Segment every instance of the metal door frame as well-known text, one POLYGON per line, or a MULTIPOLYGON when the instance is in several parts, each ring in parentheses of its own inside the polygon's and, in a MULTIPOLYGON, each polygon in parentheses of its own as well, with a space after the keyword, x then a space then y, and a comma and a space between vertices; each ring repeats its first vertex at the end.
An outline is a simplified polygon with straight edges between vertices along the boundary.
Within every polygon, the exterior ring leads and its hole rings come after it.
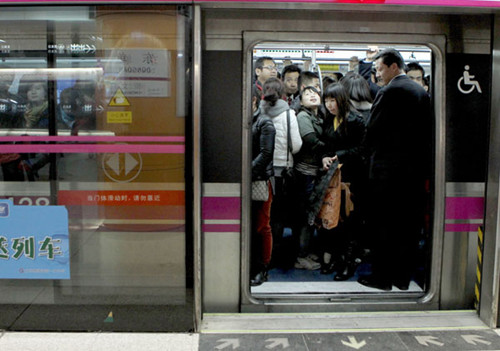
MULTIPOLYGON (((276 32, 244 31, 243 36, 243 97, 242 126, 243 130, 242 157, 242 198, 241 289, 241 305, 260 305, 275 306, 279 311, 287 304, 282 302, 258 300, 250 294, 249 278, 249 261, 251 221, 250 214, 251 196, 251 127, 247 116, 251 115, 252 52, 255 45, 262 42, 318 42, 384 45, 388 44, 401 45, 425 45, 433 51, 433 89, 435 124, 435 178, 433 224, 432 259, 430 288, 427 294, 417 300, 388 299, 384 298, 384 310, 391 306, 418 309, 418 305, 424 308, 438 308, 439 304, 442 263, 442 255, 444 231, 445 187, 445 86, 446 79, 445 66, 446 38, 442 35, 389 34, 385 33, 351 33, 333 32, 329 33, 321 32, 276 32)), ((378 309, 377 304, 367 304, 368 299, 362 299, 355 302, 340 302, 341 304, 353 306, 352 309, 358 311, 360 307, 369 309, 378 309)), ((312 300, 306 301, 302 297, 288 306, 304 304, 304 310, 310 310, 312 300)), ((323 309, 328 305, 319 303, 323 309)))
POLYGON ((494 93, 500 91, 500 15, 495 15, 493 23, 492 34, 492 75, 490 125, 489 157, 488 162, 488 171, 486 184, 484 246, 482 258, 481 287, 480 295, 479 316, 482 321, 492 328, 496 328, 500 323, 499 307, 500 299, 500 214, 500 189, 499 185, 500 169, 500 128, 500 101, 498 96, 494 93))
POLYGON ((194 323, 195 331, 199 332, 201 327, 202 315, 202 297, 201 293, 202 289, 201 264, 202 260, 201 253, 201 227, 201 196, 202 192, 201 187, 201 73, 201 10, 199 5, 195 5, 193 11, 193 77, 192 97, 193 121, 192 140, 193 148, 193 232, 194 278, 194 323))

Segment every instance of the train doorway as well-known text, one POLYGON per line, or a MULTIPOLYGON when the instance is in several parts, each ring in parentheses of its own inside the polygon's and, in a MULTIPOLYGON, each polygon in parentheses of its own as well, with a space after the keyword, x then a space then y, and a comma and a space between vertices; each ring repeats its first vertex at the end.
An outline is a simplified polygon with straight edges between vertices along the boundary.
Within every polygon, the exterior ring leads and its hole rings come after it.
MULTIPOLYGON (((290 262, 271 264, 267 280, 262 284, 252 284, 251 257, 252 238, 245 235, 242 266, 249 279, 248 285, 243 282, 244 293, 248 302, 270 304, 300 304, 315 301, 331 305, 327 308, 346 310, 357 308, 365 301, 384 301, 384 309, 404 305, 409 309, 424 301, 427 308, 436 308, 439 294, 441 253, 443 236, 441 227, 443 206, 440 199, 444 191, 444 180, 437 169, 442 169, 443 145, 439 137, 444 131, 442 107, 443 95, 444 39, 437 36, 424 36, 410 39, 400 36, 367 35, 362 43, 358 37, 340 34, 338 43, 329 34, 327 41, 321 34, 289 33, 280 33, 278 42, 274 32, 271 40, 266 33, 249 32, 245 34, 245 81, 250 88, 255 82, 256 61, 271 58, 277 72, 287 72, 282 69, 288 65, 298 66, 302 70, 316 73, 322 92, 333 81, 334 85, 353 74, 366 69, 366 55, 373 51, 393 46, 401 53, 407 65, 419 65, 424 71, 420 78, 432 96, 434 119, 433 125, 434 131, 433 149, 435 176, 428 185, 430 202, 426 206, 426 223, 422 228, 416 260, 416 269, 408 290, 393 289, 389 291, 367 288, 357 282, 358 275, 370 270, 370 253, 368 248, 358 248, 356 267, 345 279, 335 279, 335 275, 326 269, 324 259, 325 250, 312 251, 308 257, 310 264, 302 267, 294 258, 290 262)), ((290 228, 285 225, 284 235, 276 240, 274 233, 272 245, 276 244, 293 256, 293 235, 290 228)), ((311 247, 320 247, 324 245, 316 230, 311 239, 311 247)), ((249 113, 249 104, 245 105, 252 91, 245 89, 244 99, 245 113, 249 113)), ((377 309, 383 308, 375 302, 362 308, 377 309)), ((272 251, 276 258, 282 258, 283 252, 272 251)), ((376 74, 371 82, 374 87, 377 83, 376 74)), ((243 188, 246 180, 244 175, 243 188)))

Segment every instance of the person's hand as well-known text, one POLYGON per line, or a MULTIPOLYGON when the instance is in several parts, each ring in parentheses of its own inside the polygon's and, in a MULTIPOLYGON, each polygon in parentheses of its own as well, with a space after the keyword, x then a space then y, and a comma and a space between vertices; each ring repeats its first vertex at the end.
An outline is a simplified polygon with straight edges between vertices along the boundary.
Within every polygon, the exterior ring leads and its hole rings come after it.
POLYGON ((325 157, 322 159, 323 169, 324 170, 328 170, 329 168, 332 164, 337 158, 337 156, 333 156, 335 157, 325 157))
POLYGON ((366 61, 368 62, 372 62, 373 60, 373 59, 379 51, 378 47, 376 46, 369 46, 367 51, 366 52, 366 61))

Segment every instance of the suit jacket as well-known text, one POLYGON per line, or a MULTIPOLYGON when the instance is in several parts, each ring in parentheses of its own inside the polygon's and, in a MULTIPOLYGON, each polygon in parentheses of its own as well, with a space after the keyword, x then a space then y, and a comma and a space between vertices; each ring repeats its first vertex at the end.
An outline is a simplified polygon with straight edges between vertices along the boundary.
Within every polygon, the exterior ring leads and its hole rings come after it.
POLYGON ((367 122, 367 127, 364 145, 365 153, 369 160, 369 179, 409 181, 427 178, 432 167, 432 143, 433 119, 431 114, 430 99, 424 89, 405 75, 400 75, 395 78, 378 92, 370 112, 370 116, 367 122))

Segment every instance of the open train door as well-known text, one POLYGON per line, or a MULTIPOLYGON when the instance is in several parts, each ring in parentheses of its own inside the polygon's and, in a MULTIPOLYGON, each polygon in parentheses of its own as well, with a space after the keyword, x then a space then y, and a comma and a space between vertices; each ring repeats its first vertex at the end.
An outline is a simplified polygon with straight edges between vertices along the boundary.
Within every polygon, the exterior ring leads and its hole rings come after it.
MULTIPOLYGON (((339 65, 332 62, 321 67, 320 57, 336 56, 339 51, 347 55, 357 51, 362 52, 375 45, 381 48, 394 47, 402 52, 406 50, 409 59, 420 51, 427 52, 432 80, 432 97, 434 118, 434 179, 431 179, 431 202, 427 214, 430 219, 425 253, 422 262, 426 262, 424 282, 413 290, 403 292, 396 289, 388 292, 361 289, 361 285, 354 280, 349 282, 341 282, 325 281, 319 282, 306 279, 289 279, 289 273, 279 277, 281 281, 274 281, 271 289, 266 289, 270 281, 258 287, 250 287, 251 207, 251 152, 251 131, 248 123, 243 122, 242 169, 242 199, 241 310, 248 312, 257 311, 282 312, 299 310, 303 312, 330 311, 359 311, 439 309, 442 283, 442 263, 444 250, 445 160, 445 38, 440 35, 385 34, 367 33, 363 35, 339 32, 325 33, 305 32, 243 31, 243 121, 249 121, 251 114, 251 88, 254 77, 253 65, 259 55, 273 57, 279 72, 285 64, 300 62, 304 68, 304 58, 309 61, 305 70, 315 70, 324 74, 330 68, 338 69, 339 65), (292 57, 294 53, 298 53, 297 58, 292 57)), ((281 30, 287 26, 281 23, 281 30)))

